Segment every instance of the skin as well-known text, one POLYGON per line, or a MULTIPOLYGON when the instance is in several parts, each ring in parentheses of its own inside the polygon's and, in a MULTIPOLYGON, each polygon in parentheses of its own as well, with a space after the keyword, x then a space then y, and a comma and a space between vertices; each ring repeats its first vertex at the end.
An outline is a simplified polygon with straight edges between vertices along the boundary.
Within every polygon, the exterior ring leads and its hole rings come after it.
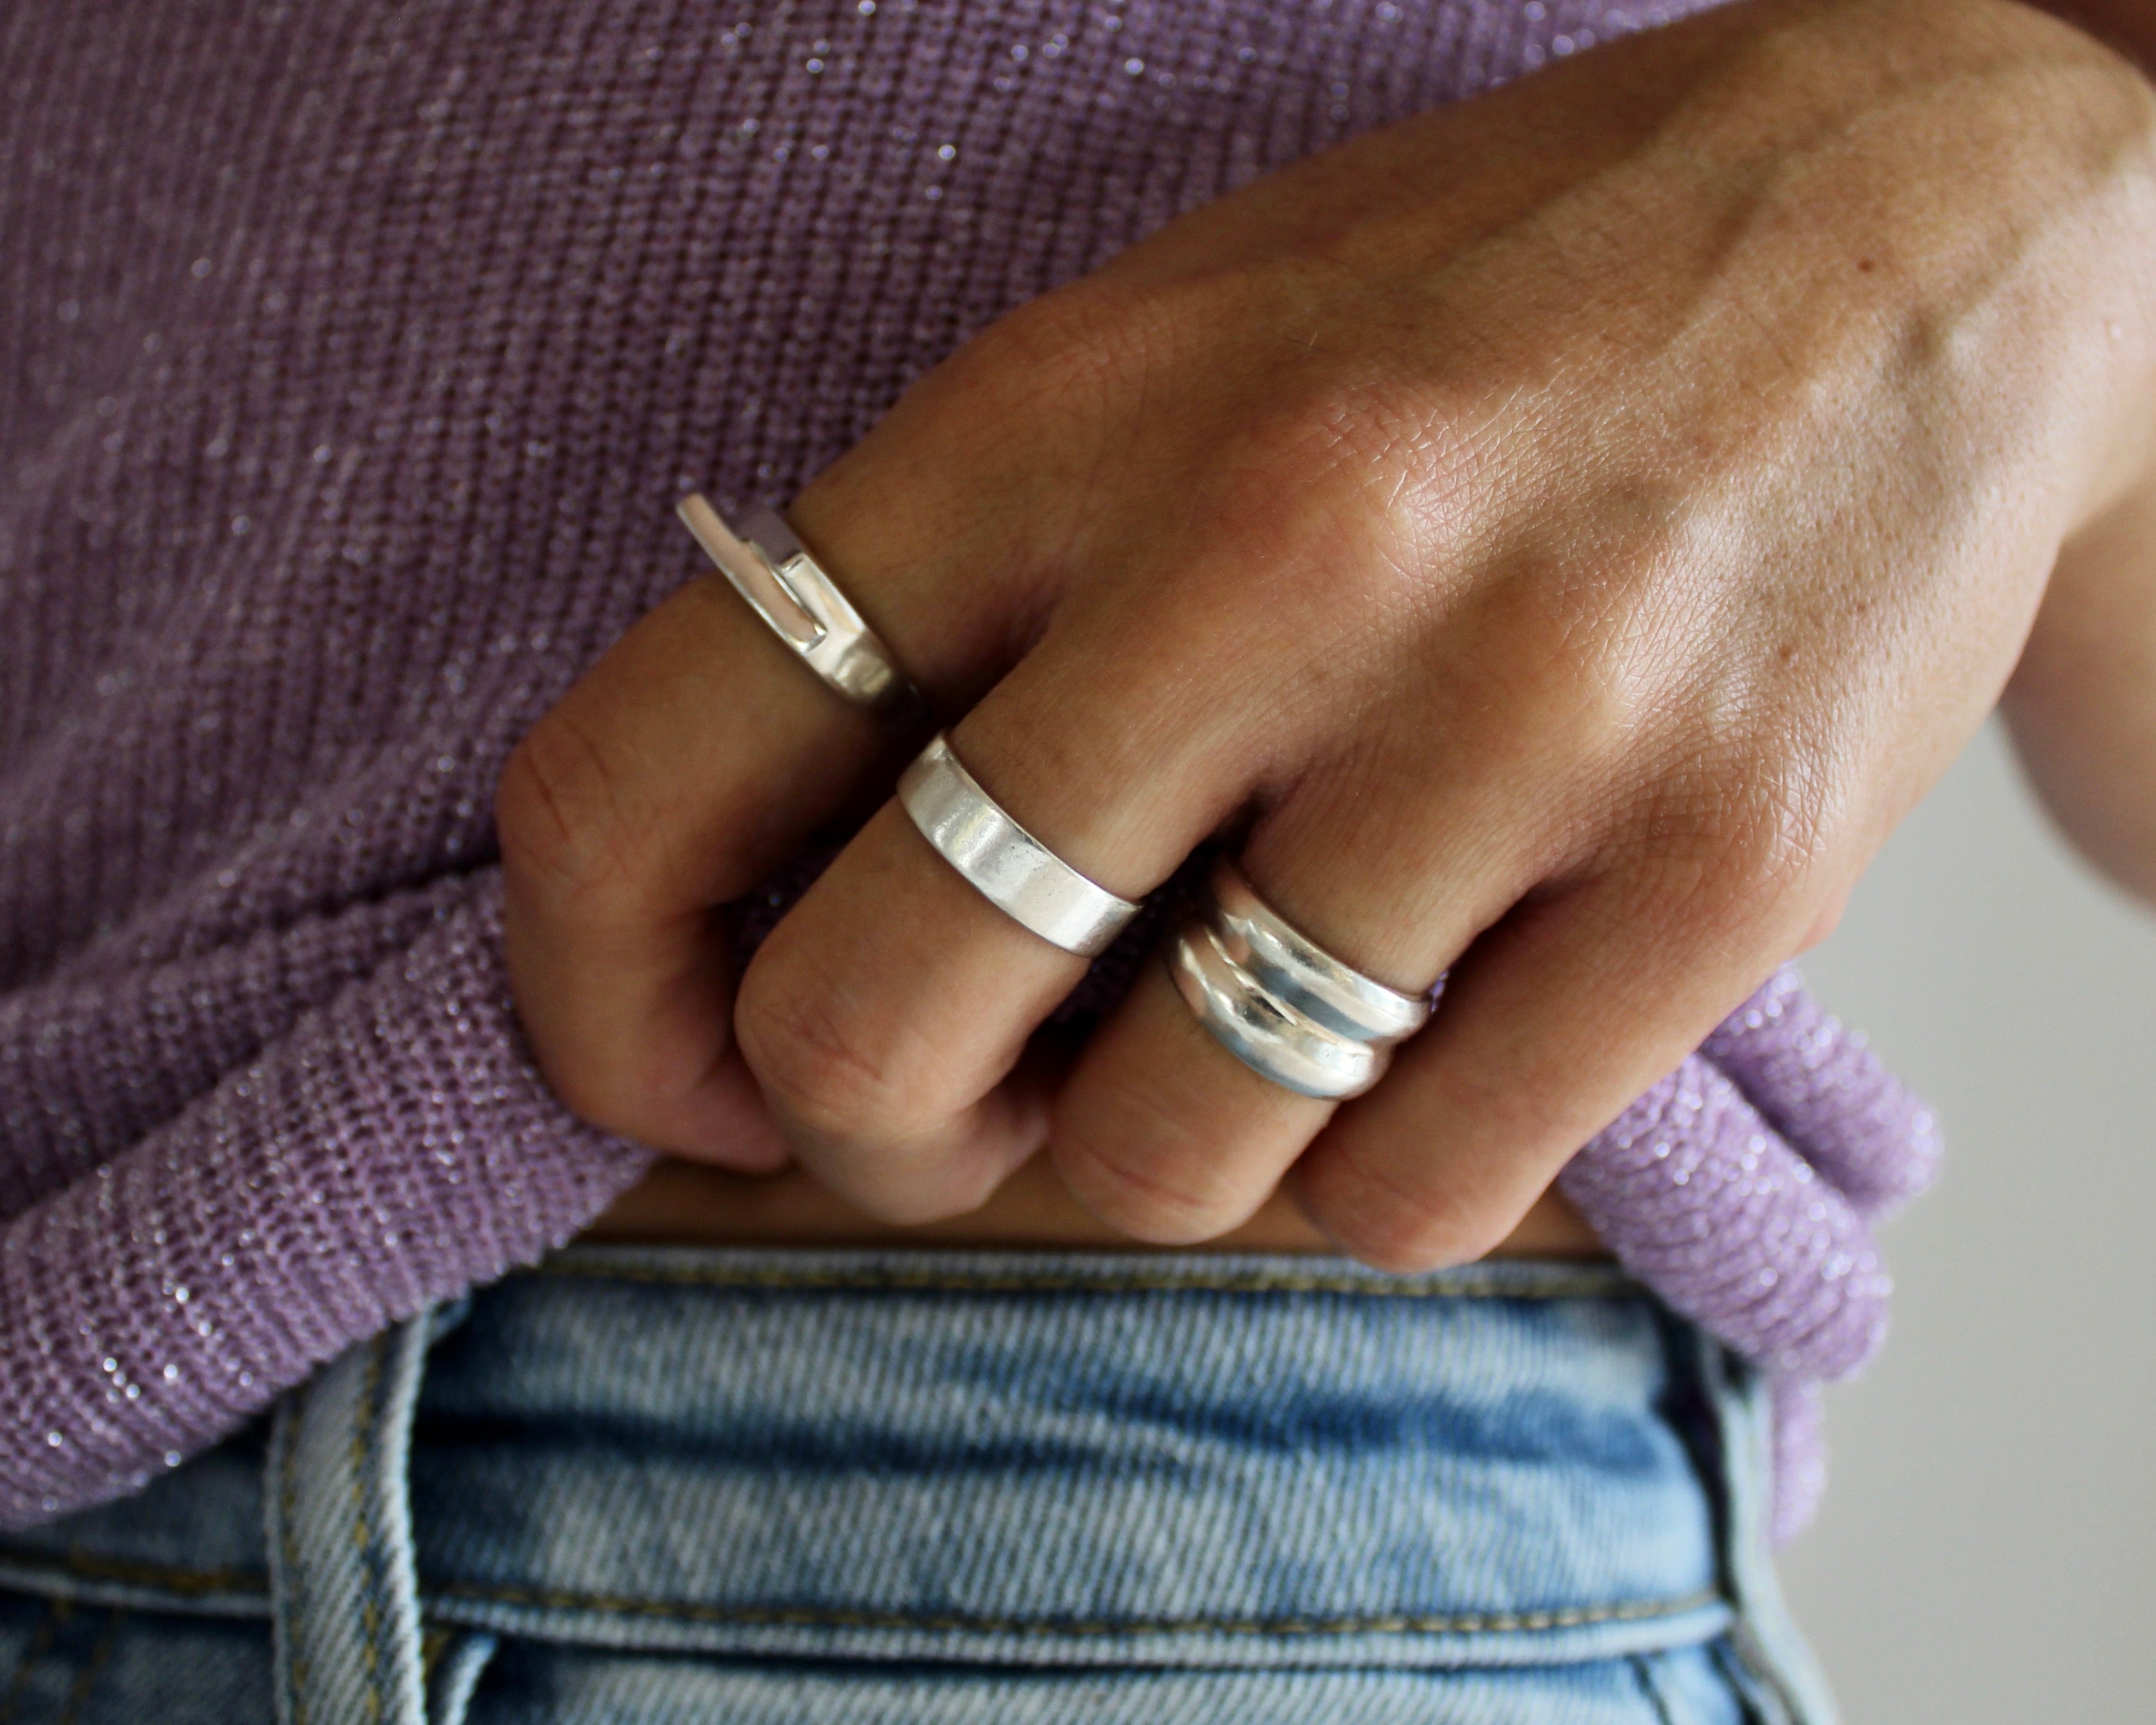
POLYGON ((499 795, 512 983, 540 1064, 572 1108, 603 1127, 736 1175, 795 1167, 777 1186, 670 1173, 616 1215, 618 1232, 823 1239, 921 1225, 946 1239, 1329 1244, 1395 1270, 1592 1243, 1545 1194, 1562 1163, 1787 957, 1825 934, 1869 858, 2001 698, 2044 798, 2090 855, 2130 884, 2156 890, 2156 92, 2091 35, 2001 0, 1755 0, 1610 47, 1303 162, 1183 218, 1087 279, 1014 311, 927 377, 788 513, 948 719, 957 752, 1014 815, 1094 880, 1138 897, 1209 834, 1232 832, 1258 890, 1314 938, 1397 988, 1450 975, 1442 1011, 1368 1096, 1333 1106, 1270 1086, 1210 1041, 1155 966, 1082 1050, 1033 1035, 1083 969, 978 898, 886 799, 903 756, 819 685, 716 582, 695 583, 648 615, 536 727, 511 760, 499 795), (872 810, 840 858, 736 981, 717 915, 822 824, 872 810))
MULTIPOLYGON (((2142 479, 2065 545, 2001 706, 2030 782, 2061 828, 2088 860, 2129 893, 2156 903, 2156 473, 2142 479)), ((2076 0, 2046 8, 2092 33, 2148 72, 2156 69, 2156 6, 2145 0, 2076 0)))

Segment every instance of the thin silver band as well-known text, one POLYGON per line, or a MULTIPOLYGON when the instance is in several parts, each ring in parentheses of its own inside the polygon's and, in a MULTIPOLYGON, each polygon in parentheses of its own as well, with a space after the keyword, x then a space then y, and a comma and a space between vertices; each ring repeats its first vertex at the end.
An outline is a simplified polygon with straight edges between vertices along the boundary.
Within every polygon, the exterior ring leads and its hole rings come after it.
POLYGON ((677 513, 722 576, 781 639, 824 682, 850 703, 870 711, 894 732, 911 728, 927 714, 926 702, 883 643, 776 511, 759 503, 745 511, 738 536, 704 496, 693 494, 677 505, 677 513))
POLYGON ((1207 901, 1185 917, 1163 950, 1168 971, 1180 994, 1217 1041, 1262 1076, 1298 1094, 1331 1100, 1351 1096, 1373 1087, 1386 1069, 1397 1043, 1422 1027, 1430 1014, 1428 999, 1392 989, 1348 966, 1305 937, 1260 898, 1237 866, 1224 856, 1214 865, 1207 901))
POLYGON ((1059 858, 1016 822, 974 780, 939 733, 909 766, 899 782, 898 798, 924 837, 983 896, 1030 932, 1067 952, 1089 958, 1105 950, 1139 907, 1098 886, 1059 858))

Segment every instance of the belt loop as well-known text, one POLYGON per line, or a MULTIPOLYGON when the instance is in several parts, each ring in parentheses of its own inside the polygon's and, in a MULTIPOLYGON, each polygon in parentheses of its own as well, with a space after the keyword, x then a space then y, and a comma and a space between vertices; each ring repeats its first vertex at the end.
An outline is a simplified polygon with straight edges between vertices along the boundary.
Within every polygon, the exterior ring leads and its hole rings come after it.
POLYGON ((426 1725, 417 1578, 406 1477, 413 1414, 432 1328, 424 1312, 344 1353, 279 1403, 272 1429, 265 1494, 274 1630, 277 1717, 285 1725, 426 1725))
POLYGON ((450 1631, 434 1630, 429 1633, 429 1643, 439 1638, 439 1648, 430 1645, 425 1651, 429 1692, 429 1725, 464 1725, 476 1686, 497 1650, 498 1640, 493 1633, 482 1630, 450 1631))
POLYGON ((1695 1329, 1697 1367, 1718 1430, 1723 1506, 1722 1560, 1724 1585, 1738 1615, 1728 1639, 1756 1709, 1770 1725, 1838 1725, 1839 1713, 1822 1675, 1787 1609, 1772 1558, 1773 1425, 1772 1392, 1768 1379, 1704 1332, 1695 1329))

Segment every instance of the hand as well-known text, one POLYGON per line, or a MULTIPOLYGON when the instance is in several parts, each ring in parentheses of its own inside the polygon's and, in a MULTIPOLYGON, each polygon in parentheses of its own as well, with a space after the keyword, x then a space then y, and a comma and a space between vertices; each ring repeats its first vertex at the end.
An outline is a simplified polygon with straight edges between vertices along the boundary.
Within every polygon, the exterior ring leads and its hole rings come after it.
POLYGON ((700 582, 644 619, 532 733, 505 776, 500 806, 517 999, 546 1071, 580 1113, 660 1147, 747 1168, 796 1155, 834 1189, 890 1220, 962 1211, 1043 1143, 1086 1204, 1137 1238, 1189 1242, 1234 1226, 1282 1181, 1346 1250, 1398 1268, 1471 1258, 1503 1235, 1575 1148, 1682 1055, 1779 961, 1823 932, 1876 846, 1971 734, 2010 674, 2060 543, 2129 485, 2148 448, 2156 344, 2156 101, 2133 72, 2074 32, 1998 0, 1753 1, 1625 42, 1307 162, 1178 221, 1094 275, 1006 317, 929 376, 788 511, 918 681, 954 714, 953 747, 992 794, 1065 858, 1126 897, 1152 888, 1206 835, 1235 828, 1247 873, 1286 916, 1373 976, 1411 988, 1451 969, 1443 1009, 1373 1092, 1337 1109, 1275 1089, 1214 1045, 1153 966, 1065 1073, 1028 1040, 1083 968, 980 899, 886 802, 732 988, 718 915, 854 798, 886 794, 898 762, 727 593, 700 582))

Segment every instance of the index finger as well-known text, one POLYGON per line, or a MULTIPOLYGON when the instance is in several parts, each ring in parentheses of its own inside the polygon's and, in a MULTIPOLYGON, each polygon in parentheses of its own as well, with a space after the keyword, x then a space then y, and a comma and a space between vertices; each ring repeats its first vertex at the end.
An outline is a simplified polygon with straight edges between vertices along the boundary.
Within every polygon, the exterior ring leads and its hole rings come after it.
POLYGON ((811 677, 737 596, 708 578, 683 588, 634 625, 524 738, 506 768, 496 803, 506 892, 506 946, 511 983, 528 1039, 549 1082, 580 1117, 654 1147, 747 1168, 775 1166, 785 1156, 731 1040, 730 930, 717 907, 744 895, 834 809, 882 750, 876 727, 811 677))

